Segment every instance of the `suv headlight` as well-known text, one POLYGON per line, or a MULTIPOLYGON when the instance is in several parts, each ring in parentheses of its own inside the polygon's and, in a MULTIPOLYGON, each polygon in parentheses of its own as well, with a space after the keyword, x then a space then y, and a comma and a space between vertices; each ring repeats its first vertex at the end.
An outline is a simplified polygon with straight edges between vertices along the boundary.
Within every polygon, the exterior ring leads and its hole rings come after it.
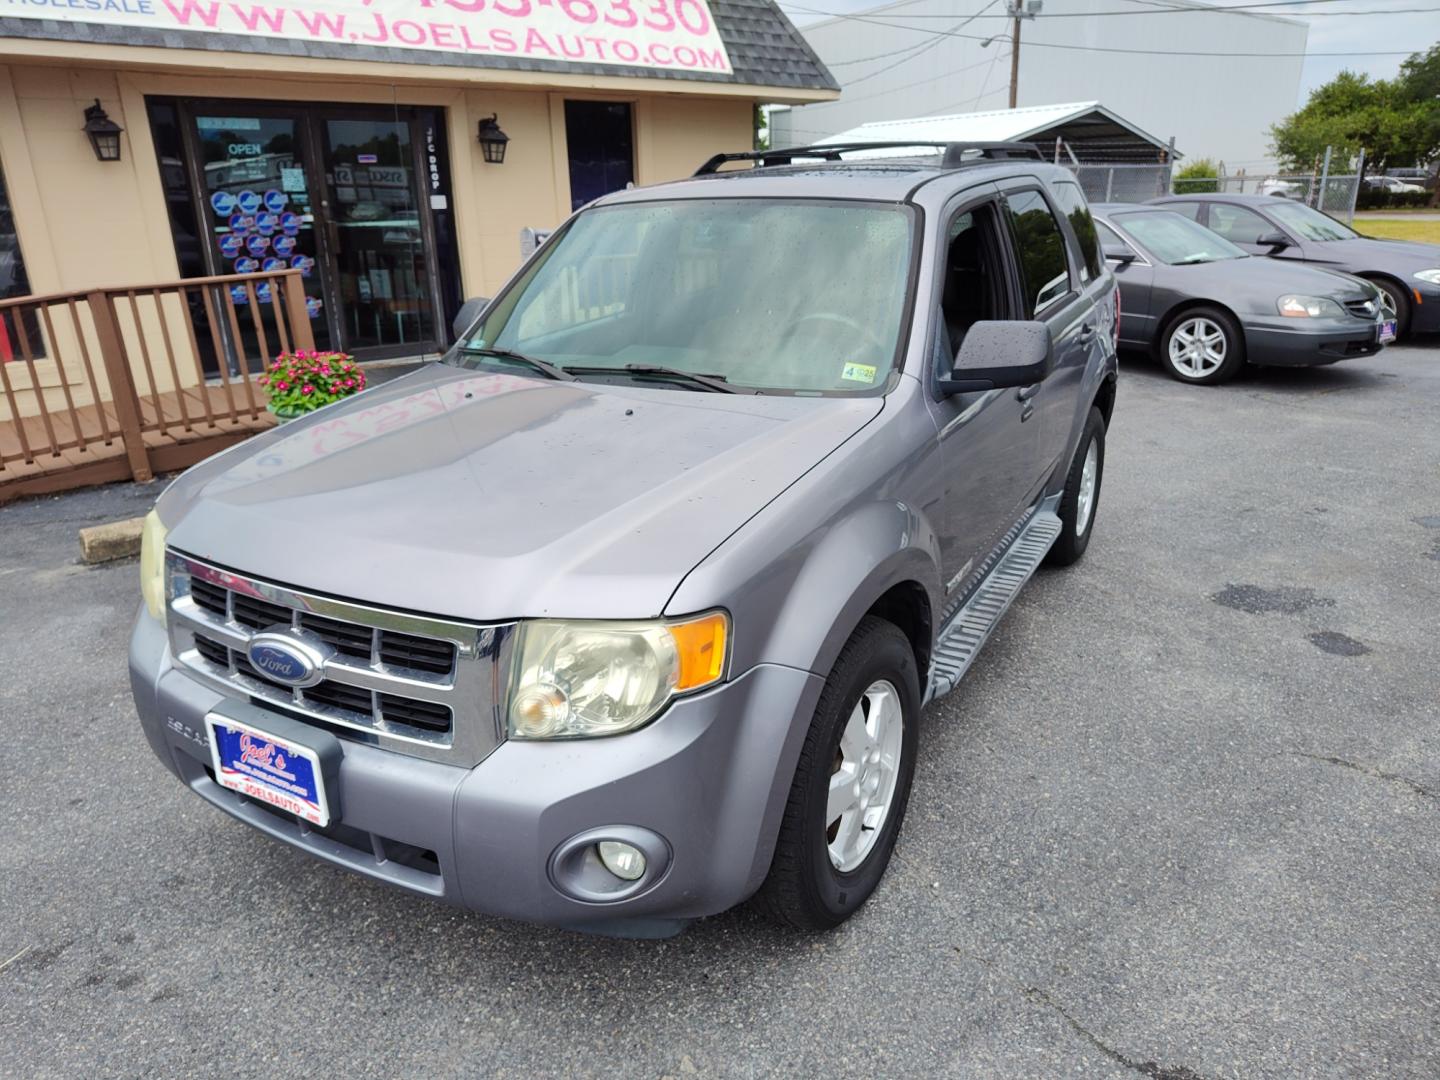
POLYGON ((536 620, 521 623, 507 716, 510 737, 520 739, 581 738, 616 734, 635 729, 660 713, 672 697, 714 684, 724 676, 729 634, 728 616, 720 611, 682 620, 634 622, 568 621, 536 620))
POLYGON ((1434 285, 1440 285, 1440 268, 1428 268, 1415 272, 1412 276, 1421 281, 1434 285))
POLYGON ((1282 316, 1304 318, 1343 318, 1345 313, 1338 303, 1327 298, 1292 294, 1281 296, 1277 301, 1277 309, 1282 316))
POLYGON ((165 544, 168 531, 161 521, 156 511, 152 509, 145 517, 142 528, 140 561, 141 591, 149 614, 163 624, 166 620, 165 555, 165 544))

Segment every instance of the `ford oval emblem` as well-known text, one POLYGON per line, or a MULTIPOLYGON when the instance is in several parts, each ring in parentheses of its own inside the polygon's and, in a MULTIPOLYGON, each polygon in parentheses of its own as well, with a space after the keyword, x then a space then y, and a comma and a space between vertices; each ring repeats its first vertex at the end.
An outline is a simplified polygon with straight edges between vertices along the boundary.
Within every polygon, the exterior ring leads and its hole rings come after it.
POLYGON ((246 654, 250 663, 259 674, 267 680, 287 686, 296 687, 313 686, 323 678, 323 667, 329 650, 318 640, 307 640, 310 636, 301 637, 293 632, 267 631, 254 636, 249 643, 246 654))

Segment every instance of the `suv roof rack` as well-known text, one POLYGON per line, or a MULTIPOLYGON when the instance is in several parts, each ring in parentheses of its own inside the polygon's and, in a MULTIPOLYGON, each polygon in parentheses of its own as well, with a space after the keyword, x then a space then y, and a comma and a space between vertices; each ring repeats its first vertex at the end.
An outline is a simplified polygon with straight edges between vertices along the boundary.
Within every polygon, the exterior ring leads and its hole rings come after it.
POLYGON ((717 173, 723 164, 749 160, 761 168, 791 164, 795 158, 817 159, 828 162, 841 162, 842 154, 864 150, 922 148, 940 149, 944 151, 940 167, 948 169, 977 163, 1019 159, 1044 161, 1044 157, 1035 144, 1026 142, 947 142, 918 140, 907 141, 855 142, 716 154, 701 165, 693 175, 698 177, 717 173))

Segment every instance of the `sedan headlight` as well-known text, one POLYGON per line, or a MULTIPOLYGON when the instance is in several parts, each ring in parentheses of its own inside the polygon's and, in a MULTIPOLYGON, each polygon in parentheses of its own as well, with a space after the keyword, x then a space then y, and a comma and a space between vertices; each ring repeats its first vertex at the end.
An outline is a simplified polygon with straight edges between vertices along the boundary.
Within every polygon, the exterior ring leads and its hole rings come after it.
POLYGON ((1434 285, 1440 285, 1440 268, 1427 268, 1414 273, 1412 276, 1418 280, 1434 285))
POLYGON ((149 614, 163 624, 166 620, 165 557, 165 546, 167 531, 155 510, 151 510, 146 516, 142 525, 140 564, 142 596, 149 614))
POLYGON ((711 686, 724 676, 729 633, 728 617, 719 611, 684 620, 635 622, 565 621, 537 620, 521 624, 508 711, 509 735, 518 739, 579 738, 617 734, 637 728, 659 714, 673 696, 711 686))
POLYGON ((1303 318, 1343 318, 1346 314, 1339 304, 1327 298, 1292 294, 1280 297, 1277 301, 1277 308, 1281 316, 1303 318))

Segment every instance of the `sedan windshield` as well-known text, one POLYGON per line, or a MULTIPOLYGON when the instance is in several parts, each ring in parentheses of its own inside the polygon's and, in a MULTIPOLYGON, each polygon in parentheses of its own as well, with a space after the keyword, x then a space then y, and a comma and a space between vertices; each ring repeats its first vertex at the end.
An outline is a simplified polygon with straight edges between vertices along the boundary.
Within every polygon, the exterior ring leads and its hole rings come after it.
POLYGON ((1110 223, 1126 232, 1159 261, 1173 265, 1211 262, 1247 257, 1247 253, 1227 240, 1190 219, 1172 211, 1155 210, 1115 215, 1110 223))
POLYGON ((1271 216, 1292 232, 1309 241, 1321 242, 1351 239, 1359 235, 1345 225, 1323 213, 1301 203, 1276 200, 1275 204, 1266 207, 1271 216))
POLYGON ((909 210, 892 205, 738 198, 625 204, 585 211, 548 245, 461 345, 456 360, 471 365, 537 369, 536 359, 582 379, 632 378, 684 390, 744 388, 773 392, 864 392, 883 385, 895 362, 906 303, 913 229, 909 210))

